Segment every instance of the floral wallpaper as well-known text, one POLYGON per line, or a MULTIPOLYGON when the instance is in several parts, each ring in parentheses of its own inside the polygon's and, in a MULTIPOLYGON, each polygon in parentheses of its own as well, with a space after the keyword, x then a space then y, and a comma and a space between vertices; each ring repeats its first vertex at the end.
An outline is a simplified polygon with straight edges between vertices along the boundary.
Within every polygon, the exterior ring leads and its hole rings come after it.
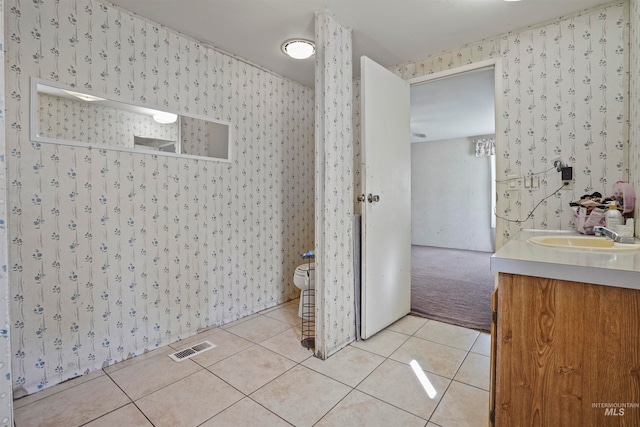
POLYGON ((316 354, 325 359, 355 339, 354 273, 353 258, 353 208, 354 192, 352 126, 352 43, 351 30, 340 24, 327 10, 316 13, 315 21, 316 41, 316 188, 315 232, 316 236, 316 283, 321 284, 316 286, 316 354))
MULTIPOLYGON (((543 27, 507 37, 502 43, 504 100, 502 117, 505 127, 503 140, 505 144, 498 152, 499 169, 507 173, 525 174, 548 169, 557 156, 575 169, 575 185, 573 191, 563 190, 559 197, 551 197, 540 212, 535 212, 532 228, 574 228, 569 202, 596 191, 609 195, 614 183, 627 175, 628 138, 625 123, 627 115, 625 72, 628 62, 628 42, 625 37, 627 23, 623 3, 543 27)), ((519 200, 510 200, 507 191, 501 191, 498 200, 498 211, 509 217, 524 218, 542 196, 548 195, 561 186, 557 172, 543 180, 544 192, 521 193, 519 200)), ((507 226, 502 233, 506 239, 520 229, 507 226)))
POLYGON ((117 129, 118 135, 118 139, 126 141, 134 141, 134 137, 147 138, 174 141, 178 141, 178 127, 177 123, 165 124, 157 123, 151 116, 124 111, 117 111, 117 120, 118 124, 117 129))
POLYGON ((8 231, 11 320, 5 335, 10 334, 14 393, 17 398, 191 335, 201 329, 231 321, 298 296, 291 279, 301 252, 313 246, 314 91, 217 51, 153 23, 94 0, 6 0, 6 87, 12 88, 7 98, 8 231), (231 123, 233 139, 231 163, 30 142, 29 137, 29 81, 32 76, 179 112, 231 123))
MULTIPOLYGON (((7 268, 7 207, 6 203, 7 181, 6 173, 1 173, 0 178, 0 219, 0 426, 13 426, 13 401, 11 367, 11 344, 10 339, 11 333, 9 307, 9 280, 7 268)), ((0 70, 0 168, 6 171, 5 110, 5 71, 3 66, 0 70)), ((0 23, 0 63, 4 64, 5 27, 4 18, 0 23)), ((0 15, 4 17, 5 7, 5 0, 0 0, 0 15)))
MULTIPOLYGON (((16 398, 192 334, 200 328, 227 322, 298 295, 289 278, 299 261, 297 254, 314 244, 314 212, 323 214, 315 224, 318 276, 324 284, 318 309, 320 354, 326 357, 353 338, 352 203, 359 188, 359 81, 351 82, 351 33, 328 14, 316 16, 319 82, 315 103, 327 107, 315 129, 323 135, 312 152, 314 96, 312 90, 225 55, 167 29, 94 0, 8 0, 4 3, 6 44, 7 115, 6 149, 8 198, 8 279, 0 269, 0 304, 8 293, 11 315, 0 341, 0 369, 5 387, 0 386, 0 420, 11 425, 11 367, 1 358, 10 351, 16 398), (29 77, 33 76, 232 123, 232 163, 162 157, 31 143, 28 136, 29 77), (315 202, 312 172, 315 168, 322 184, 315 202)), ((631 64, 632 104, 628 118, 626 78, 628 54, 626 2, 619 2, 530 29, 485 40, 421 60, 399 65, 392 70, 407 79, 494 57, 502 57, 503 111, 504 133, 498 137, 498 178, 537 171, 558 156, 575 167, 575 191, 565 191, 543 203, 526 227, 569 228, 573 226, 568 202, 588 191, 605 191, 629 169, 637 190, 640 186, 640 149, 625 136, 627 118, 633 135, 639 133, 637 115, 637 54, 631 64)), ((515 216, 555 190, 556 175, 549 175, 537 192, 520 191, 515 197, 499 190, 498 211, 515 216)), ((637 32, 640 16, 637 0, 630 0, 632 46, 639 47, 637 32)), ((522 225, 501 223, 500 236, 505 240, 515 234, 522 225)))
POLYGON ((134 147, 134 136, 177 141, 178 129, 177 124, 161 124, 154 121, 152 117, 148 115, 119 110, 104 106, 67 99, 38 92, 38 135, 45 137, 81 142, 130 147, 134 147))
POLYGON ((228 126, 218 123, 205 121, 190 117, 181 116, 180 120, 182 144, 181 149, 182 153, 199 156, 210 157, 221 159, 229 159, 228 146, 229 131, 228 126))
POLYGON ((630 72, 630 118, 629 116, 630 128, 629 136, 630 144, 630 181, 634 186, 636 194, 635 223, 636 231, 635 235, 640 236, 640 221, 638 221, 638 213, 640 213, 640 103, 640 2, 637 0, 631 0, 630 3, 630 72))
MULTIPOLYGON (((617 180, 628 179, 629 140, 627 135, 628 105, 627 71, 629 55, 627 2, 619 2, 590 10, 540 26, 478 42, 421 60, 398 65, 391 70, 406 79, 417 77, 496 57, 502 57, 502 110, 498 117, 501 134, 497 135, 496 156, 498 180, 505 180, 508 174, 525 175, 547 170, 558 157, 574 168, 575 183, 573 190, 565 190, 553 195, 561 184, 559 174, 549 173, 541 180, 540 190, 522 190, 514 194, 498 186, 497 213, 501 216, 512 219, 524 219, 542 198, 552 195, 536 209, 532 220, 522 223, 497 220, 497 247, 524 228, 575 229, 569 202, 596 191, 607 194, 617 180)), ((354 112, 355 129, 359 128, 359 110, 354 112)), ((356 188, 360 178, 356 170, 356 188)), ((640 188, 636 177, 636 192, 640 188)))
POLYGON ((182 148, 183 152, 194 155, 203 156, 210 156, 210 129, 206 122, 201 121, 188 118, 181 118, 180 124, 181 128, 182 144, 182 148))

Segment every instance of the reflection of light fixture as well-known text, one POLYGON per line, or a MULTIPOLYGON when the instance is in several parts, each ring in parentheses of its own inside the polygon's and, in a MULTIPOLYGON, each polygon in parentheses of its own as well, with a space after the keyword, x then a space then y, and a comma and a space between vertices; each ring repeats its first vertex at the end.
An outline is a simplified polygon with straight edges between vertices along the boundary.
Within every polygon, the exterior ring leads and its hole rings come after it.
POLYGON ((308 40, 300 39, 292 39, 285 41, 282 45, 282 51, 286 54, 295 59, 305 59, 311 57, 315 52, 315 46, 313 42, 308 40))
POLYGON ((75 97, 88 102, 98 101, 102 101, 106 99, 95 96, 77 92, 72 91, 68 90, 63 91, 75 97))
POLYGON ((437 394, 437 392, 416 360, 411 360, 410 365, 427 394, 433 400, 437 394))
POLYGON ((157 123, 164 124, 168 124, 176 122, 177 118, 177 115, 172 113, 164 112, 160 112, 153 114, 153 118, 157 123))

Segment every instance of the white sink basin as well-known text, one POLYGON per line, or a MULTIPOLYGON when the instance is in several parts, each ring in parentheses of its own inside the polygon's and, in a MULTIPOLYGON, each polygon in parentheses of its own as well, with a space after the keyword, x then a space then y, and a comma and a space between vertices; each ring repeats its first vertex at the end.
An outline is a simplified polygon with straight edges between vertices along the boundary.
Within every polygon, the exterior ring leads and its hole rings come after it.
POLYGON ((631 244, 627 244, 617 243, 605 237, 583 236, 535 236, 527 240, 531 243, 543 246, 558 248, 562 248, 578 250, 604 251, 609 252, 636 251, 640 250, 640 244, 635 243, 631 244))

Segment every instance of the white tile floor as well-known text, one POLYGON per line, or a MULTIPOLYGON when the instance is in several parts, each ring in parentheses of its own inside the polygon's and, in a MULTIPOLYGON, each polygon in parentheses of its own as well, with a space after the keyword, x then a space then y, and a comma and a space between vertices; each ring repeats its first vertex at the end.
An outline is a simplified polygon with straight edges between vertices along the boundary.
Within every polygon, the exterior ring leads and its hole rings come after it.
POLYGON ((440 426, 445 427, 486 426, 488 422, 490 335, 409 315, 368 340, 353 343, 324 361, 313 357, 311 351, 300 346, 300 320, 297 316, 298 302, 294 301, 226 325, 207 331, 163 349, 156 350, 15 401, 14 406, 16 426, 199 426, 440 426), (180 363, 174 362, 167 354, 204 340, 210 340, 217 347, 180 363), (431 400, 408 363, 416 359, 437 393, 431 400))

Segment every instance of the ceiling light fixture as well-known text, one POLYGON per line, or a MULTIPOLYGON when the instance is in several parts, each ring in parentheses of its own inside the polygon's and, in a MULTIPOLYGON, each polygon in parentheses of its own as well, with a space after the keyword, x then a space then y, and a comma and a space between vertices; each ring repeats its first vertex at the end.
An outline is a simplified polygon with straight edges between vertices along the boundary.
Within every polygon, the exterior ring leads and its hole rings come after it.
POLYGON ((101 101, 105 100, 106 99, 95 96, 87 94, 72 91, 68 90, 63 91, 77 98, 88 102, 101 101))
POLYGON ((154 120, 158 123, 163 124, 168 124, 176 122, 177 118, 177 114, 170 113, 166 112, 158 112, 152 116, 154 120))
POLYGON ((313 42, 308 40, 302 39, 291 39, 284 42, 281 47, 283 52, 289 56, 295 59, 305 59, 311 57, 315 52, 315 46, 313 42))

